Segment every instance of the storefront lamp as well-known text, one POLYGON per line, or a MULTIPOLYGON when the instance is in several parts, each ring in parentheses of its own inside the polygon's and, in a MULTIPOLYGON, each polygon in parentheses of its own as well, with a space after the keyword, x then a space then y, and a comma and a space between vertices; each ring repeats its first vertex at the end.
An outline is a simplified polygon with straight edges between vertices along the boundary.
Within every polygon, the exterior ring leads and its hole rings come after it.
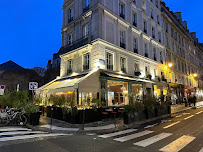
POLYGON ((170 63, 167 65, 171 68, 173 65, 174 64, 170 63))

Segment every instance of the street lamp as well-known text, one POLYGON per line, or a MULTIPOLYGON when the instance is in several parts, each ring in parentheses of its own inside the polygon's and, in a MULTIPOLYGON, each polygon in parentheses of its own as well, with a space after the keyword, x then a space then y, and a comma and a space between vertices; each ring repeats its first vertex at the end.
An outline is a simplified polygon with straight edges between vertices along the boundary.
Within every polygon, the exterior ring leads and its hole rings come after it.
POLYGON ((167 65, 171 68, 173 65, 174 64, 170 63, 167 65))
POLYGON ((192 75, 195 77, 197 77, 197 74, 195 73, 192 75))

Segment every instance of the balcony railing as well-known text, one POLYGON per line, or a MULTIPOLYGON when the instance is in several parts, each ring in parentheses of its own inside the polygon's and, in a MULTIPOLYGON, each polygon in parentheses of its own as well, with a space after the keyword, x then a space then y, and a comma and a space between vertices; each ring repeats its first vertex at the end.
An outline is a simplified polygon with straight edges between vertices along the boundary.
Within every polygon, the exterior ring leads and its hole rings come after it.
POLYGON ((161 39, 159 39, 160 44, 161 43, 161 39))
POLYGON ((154 57, 154 61, 157 61, 157 59, 158 58, 154 57))
POLYGON ((68 69, 67 72, 67 74, 71 74, 72 73, 72 69, 68 69))
POLYGON ((134 53, 138 53, 138 49, 136 48, 134 48, 134 53))
POLYGON ((85 45, 90 43, 92 40, 92 36, 83 36, 83 37, 73 42, 71 43, 73 44, 69 44, 63 47, 61 47, 60 52, 60 54, 63 54, 71 51, 85 45))
POLYGON ((144 31, 147 35, 147 30, 145 29, 144 30, 144 31))
POLYGON ((133 24, 136 28, 137 27, 137 23, 135 22, 133 22, 133 24))
POLYGON ((126 73, 126 68, 125 67, 121 67, 121 71, 124 73, 126 73))
POLYGON ((124 19, 125 19, 125 15, 122 13, 120 13, 120 17, 124 19))
POLYGON ((113 65, 111 65, 107 64, 107 69, 109 70, 113 70, 113 65))
POLYGON ((68 19, 68 23, 72 22, 73 21, 73 17, 72 17, 68 19))
POLYGON ((151 36, 155 39, 155 35, 151 36))
POLYGON ((120 42, 120 47, 121 47, 125 49, 126 47, 124 43, 120 42))
POLYGON ((134 71, 134 75, 136 76, 140 76, 142 74, 138 71, 134 71))
POLYGON ((83 65, 83 70, 88 70, 89 68, 89 64, 85 65, 83 65))
POLYGON ((148 57, 148 54, 146 53, 145 52, 145 57, 149 58, 148 57))
POLYGON ((89 10, 89 5, 84 8, 83 9, 83 13, 89 10))

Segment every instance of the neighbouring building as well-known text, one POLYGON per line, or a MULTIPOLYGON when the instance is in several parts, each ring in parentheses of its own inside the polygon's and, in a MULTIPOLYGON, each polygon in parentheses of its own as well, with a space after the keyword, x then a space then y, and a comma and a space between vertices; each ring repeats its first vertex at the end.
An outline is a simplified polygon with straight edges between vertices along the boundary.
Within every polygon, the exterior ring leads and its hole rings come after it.
MULTIPOLYGON (((54 80, 38 89, 37 92, 45 97, 51 94, 66 95, 68 99, 75 99, 79 106, 85 105, 87 101, 97 98, 104 102, 104 106, 114 106, 125 105, 136 100, 142 101, 144 96, 149 94, 153 94, 158 97, 169 93, 170 83, 174 81, 168 76, 170 70, 168 66, 168 52, 165 38, 166 34, 165 29, 165 18, 162 12, 163 9, 160 0, 73 0, 64 0, 63 9, 62 45, 56 56, 60 56, 60 75, 54 80)), ((194 85, 196 85, 196 81, 193 81, 194 85)))

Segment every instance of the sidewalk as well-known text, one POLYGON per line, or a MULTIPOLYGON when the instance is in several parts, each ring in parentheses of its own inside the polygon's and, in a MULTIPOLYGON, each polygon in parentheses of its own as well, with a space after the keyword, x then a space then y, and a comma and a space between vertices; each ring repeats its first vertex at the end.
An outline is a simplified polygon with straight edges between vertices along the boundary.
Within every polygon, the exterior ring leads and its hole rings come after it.
MULTIPOLYGON (((123 122, 123 118, 117 118, 116 120, 112 119, 107 119, 107 120, 90 123, 86 123, 84 127, 84 130, 80 129, 82 128, 82 124, 73 124, 66 122, 60 120, 52 119, 52 126, 49 124, 51 124, 51 120, 49 117, 43 116, 40 117, 40 125, 36 126, 32 126, 28 125, 28 127, 34 130, 38 130, 52 132, 59 132, 78 133, 85 133, 83 132, 90 133, 92 132, 97 133, 104 133, 109 132, 126 129, 127 128, 134 128, 147 123, 169 117, 174 114, 188 110, 193 108, 195 107, 185 107, 185 104, 181 104, 183 105, 172 105, 171 108, 171 114, 164 115, 162 116, 144 120, 132 123, 133 124, 125 125, 123 122)), ((196 103, 196 106, 203 106, 203 101, 196 103)))

